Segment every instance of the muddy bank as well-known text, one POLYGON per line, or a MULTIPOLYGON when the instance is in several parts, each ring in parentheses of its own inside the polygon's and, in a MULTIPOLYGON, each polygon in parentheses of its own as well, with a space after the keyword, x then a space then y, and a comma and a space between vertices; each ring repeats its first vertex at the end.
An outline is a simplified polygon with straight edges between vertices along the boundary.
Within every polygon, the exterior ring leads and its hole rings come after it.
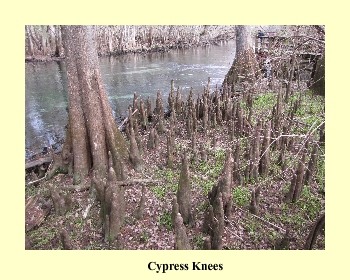
POLYGON ((47 56, 43 55, 34 55, 32 56, 26 56, 25 58, 25 62, 41 62, 58 61, 63 60, 65 58, 64 56, 60 57, 48 55, 47 56))

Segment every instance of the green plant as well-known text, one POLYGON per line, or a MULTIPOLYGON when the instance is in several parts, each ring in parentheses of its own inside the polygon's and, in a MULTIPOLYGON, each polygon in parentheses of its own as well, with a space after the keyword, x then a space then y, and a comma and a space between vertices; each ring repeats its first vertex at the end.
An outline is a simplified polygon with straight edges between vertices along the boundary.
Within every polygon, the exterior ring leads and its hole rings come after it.
POLYGON ((282 213, 280 217, 280 220, 285 224, 292 225, 300 227, 305 225, 306 221, 305 222, 304 216, 295 205, 291 204, 289 208, 287 204, 284 204, 282 208, 282 213), (296 210, 298 211, 293 213, 292 209, 296 210))
POLYGON ((249 232, 247 233, 253 233, 257 231, 259 227, 259 223, 255 220, 253 219, 249 219, 251 220, 248 220, 243 223, 243 227, 249 232))
POLYGON ((166 180, 171 181, 177 178, 178 177, 177 175, 179 174, 177 174, 172 170, 167 169, 162 172, 162 173, 166 180))
POLYGON ((195 245, 196 246, 201 249, 203 248, 203 235, 201 234, 197 235, 194 235, 193 240, 193 241, 195 245))
POLYGON ((274 232, 276 231, 270 230, 269 230, 268 234, 268 238, 271 243, 275 243, 277 236, 278 235, 274 232))
POLYGON ((316 196, 310 192, 310 188, 308 186, 304 186, 301 196, 300 200, 298 200, 297 205, 302 212, 302 213, 306 215, 312 220, 313 220, 318 216, 321 209, 322 204, 320 199, 316 196))
POLYGON ((238 205, 241 206, 247 207, 249 204, 251 196, 250 191, 246 188, 242 187, 238 187, 233 189, 233 202, 238 205))
POLYGON ((163 199, 166 193, 166 187, 164 186, 151 186, 150 189, 156 196, 159 200, 163 199))
POLYGON ((287 224, 291 224, 292 222, 292 217, 291 217, 289 208, 288 204, 284 203, 282 205, 282 209, 281 214, 278 218, 282 223, 287 224))
POLYGON ((293 102, 295 102, 299 99, 300 93, 301 92, 295 92, 297 93, 293 94, 289 97, 289 102, 293 104, 295 103, 293 102))
POLYGON ((276 103, 277 99, 277 95, 273 93, 265 93, 267 94, 262 94, 257 96, 254 100, 253 105, 253 111, 257 113, 258 114, 271 111, 273 107, 276 103))
MULTIPOLYGON (((59 231, 58 227, 48 227, 44 225, 36 229, 31 230, 28 234, 28 235, 31 240, 33 244, 33 249, 45 249, 43 250, 50 249, 54 249, 56 248, 52 248, 52 241, 59 236, 59 231)), ((54 222, 58 219, 56 217, 52 217, 48 217, 49 222, 54 222)))
POLYGON ((142 242, 147 242, 148 240, 148 236, 146 231, 143 231, 141 235, 140 240, 142 242))
POLYGON ((296 214, 292 215, 291 222, 295 225, 300 229, 304 227, 305 227, 306 223, 306 222, 303 215, 301 215, 303 214, 299 212, 296 214))
POLYGON ((217 161, 223 162, 225 158, 226 154, 225 150, 220 148, 219 148, 215 150, 215 157, 217 161))
POLYGON ((26 199, 28 197, 34 196, 38 194, 38 188, 37 188, 33 186, 27 186, 26 184, 25 189, 25 195, 26 199))
POLYGON ((129 215, 125 217, 125 222, 130 225, 134 225, 136 223, 137 219, 136 220, 135 216, 131 215, 129 215))
POLYGON ((172 224, 171 215, 169 211, 165 211, 160 215, 162 216, 158 216, 158 222, 160 225, 165 227, 169 230, 171 230, 172 224))
POLYGON ((245 182, 247 183, 254 184, 256 183, 254 178, 248 178, 250 179, 245 178, 245 182))
POLYGON ((37 186, 31 185, 28 186, 27 184, 25 187, 25 196, 26 198, 32 196, 39 195, 44 198, 47 199, 51 197, 49 189, 45 183, 42 183, 37 186))
POLYGON ((203 190, 203 195, 206 196, 208 195, 209 191, 211 191, 214 185, 214 182, 211 180, 207 180, 202 182, 203 190))
POLYGON ((208 211, 207 210, 209 206, 209 202, 210 201, 206 200, 202 202, 198 205, 198 210, 202 212, 208 211))
POLYGON ((270 221, 273 217, 269 212, 266 212, 264 218, 266 221, 270 221))
POLYGON ((203 175, 208 176, 212 178, 215 178, 221 174, 224 164, 226 153, 224 149, 216 149, 214 152, 214 156, 215 160, 205 161, 200 161, 198 165, 194 169, 203 175))
POLYGON ((302 94, 302 101, 295 114, 296 119, 306 125, 298 126, 294 126, 293 132, 298 133, 307 133, 311 126, 315 123, 314 128, 321 124, 324 120, 324 99, 319 97, 313 97, 310 93, 306 92, 302 94))
POLYGON ((175 171, 170 169, 166 169, 162 170, 158 169, 155 173, 156 173, 156 178, 162 179, 164 180, 165 178, 166 185, 162 186, 155 186, 150 189, 156 194, 158 199, 160 199, 164 198, 164 195, 169 191, 171 191, 175 193, 177 192, 179 177, 179 171, 175 171))
POLYGON ((211 168, 210 164, 206 161, 201 161, 197 167, 197 169, 200 173, 204 174, 208 173, 211 169, 211 168))
POLYGON ((315 177, 320 189, 319 190, 321 193, 325 191, 325 161, 323 159, 319 159, 318 161, 317 159, 317 170, 315 174, 315 177))
POLYGON ((50 245, 51 241, 56 235, 58 233, 52 232, 43 232, 39 234, 35 234, 31 235, 32 240, 34 244, 35 244, 33 248, 36 249, 40 249, 45 248, 45 247, 50 245))

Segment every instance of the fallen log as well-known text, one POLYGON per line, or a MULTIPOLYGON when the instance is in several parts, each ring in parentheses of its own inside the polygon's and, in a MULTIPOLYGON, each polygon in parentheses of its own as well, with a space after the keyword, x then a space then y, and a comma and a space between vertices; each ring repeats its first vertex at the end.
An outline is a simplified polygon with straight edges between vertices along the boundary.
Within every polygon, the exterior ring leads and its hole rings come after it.
POLYGON ((26 200, 25 209, 25 230, 26 232, 30 230, 36 226, 39 226, 45 218, 49 213, 51 209, 52 205, 49 201, 45 201, 45 199, 39 196, 33 196, 35 197, 31 197, 26 200))
POLYGON ((51 163, 52 159, 52 157, 50 156, 45 156, 47 157, 40 158, 32 161, 26 162, 25 167, 25 169, 28 169, 33 167, 40 166, 46 163, 51 163))

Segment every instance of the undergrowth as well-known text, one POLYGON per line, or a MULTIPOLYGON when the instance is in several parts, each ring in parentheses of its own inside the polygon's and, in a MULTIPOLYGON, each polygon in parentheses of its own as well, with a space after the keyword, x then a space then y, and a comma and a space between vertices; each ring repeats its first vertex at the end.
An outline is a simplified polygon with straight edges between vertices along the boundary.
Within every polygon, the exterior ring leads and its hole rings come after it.
MULTIPOLYGON (((321 97, 313 96, 311 92, 297 93, 292 94, 288 103, 283 103, 284 114, 288 114, 292 104, 300 101, 300 107, 296 112, 289 128, 296 142, 295 146, 285 150, 285 159, 286 169, 282 174, 281 165, 279 161, 280 151, 272 146, 270 152, 270 167, 267 174, 259 177, 257 181, 250 179, 246 180, 240 185, 235 181, 233 185, 232 196, 233 207, 232 212, 234 217, 231 222, 225 225, 225 249, 270 249, 275 247, 275 243, 283 237, 283 230, 290 228, 295 240, 291 248, 296 249, 301 248, 312 225, 324 208, 325 172, 324 145, 319 144, 315 173, 309 186, 304 186, 299 200, 294 203, 285 203, 282 198, 289 190, 291 179, 297 164, 301 157, 298 153, 304 135, 316 128, 324 121, 324 103, 321 97), (258 219, 249 213, 249 208, 252 190, 261 185, 261 192, 258 219)), ((225 164, 226 148, 235 151, 238 136, 231 142, 227 141, 226 130, 215 128, 210 131, 222 140, 218 146, 213 147, 211 143, 211 137, 201 131, 198 136, 208 151, 207 161, 201 160, 198 156, 195 161, 191 152, 189 154, 190 162, 189 167, 194 216, 194 224, 198 228, 188 228, 192 248, 201 249, 203 245, 203 239, 207 235, 199 233, 203 217, 209 208, 208 194, 217 183, 225 164)), ((28 234, 34 244, 33 249, 63 249, 59 236, 59 228, 68 225, 72 229, 69 233, 74 245, 79 248, 92 250, 97 249, 108 249, 110 245, 103 244, 102 227, 99 221, 99 204, 93 208, 93 212, 86 220, 81 217, 82 208, 78 206, 70 211, 63 217, 55 215, 53 209, 43 225, 30 231, 28 234)), ((147 174, 160 182, 147 187, 155 201, 156 199, 157 210, 156 214, 152 215, 153 208, 147 212, 147 220, 136 220, 130 212, 126 217, 125 223, 131 227, 140 226, 147 221, 157 225, 170 236, 174 235, 171 222, 171 199, 177 192, 180 175, 181 163, 180 157, 184 148, 189 144, 184 141, 176 143, 174 168, 170 168, 162 163, 152 162, 152 174, 147 174)), ((271 112, 277 101, 277 93, 258 94, 253 100, 253 106, 252 125, 256 124, 258 119, 265 121, 271 119, 271 112)), ((46 198, 50 197, 49 191, 45 182, 38 186, 26 186, 25 191, 26 197, 33 196, 38 194, 46 198)), ((247 160, 244 155, 250 142, 249 134, 240 137, 241 152, 240 159, 242 167, 240 172, 243 176, 247 160)), ((137 234, 137 242, 146 246, 152 238, 151 230, 144 228, 137 234)), ((310 142, 317 142, 319 135, 317 129, 310 138, 310 142)), ((249 109, 244 101, 240 101, 245 115, 248 116, 249 109)), ((318 244, 322 246, 324 242, 324 237, 318 244)), ((308 152, 312 151, 310 145, 308 152)), ((306 161, 310 160, 308 155, 306 161)))

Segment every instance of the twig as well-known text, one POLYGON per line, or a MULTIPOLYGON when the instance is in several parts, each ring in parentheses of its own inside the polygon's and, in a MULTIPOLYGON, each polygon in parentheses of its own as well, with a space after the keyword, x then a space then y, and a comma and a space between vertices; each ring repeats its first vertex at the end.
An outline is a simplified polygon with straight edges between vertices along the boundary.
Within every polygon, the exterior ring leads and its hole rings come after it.
MULTIPOLYGON (((284 232, 286 232, 286 230, 280 227, 265 220, 260 217, 255 215, 251 213, 250 213, 253 217, 258 219, 274 227, 275 228, 276 228, 284 232)), ((235 205, 232 205, 242 211, 247 212, 247 213, 249 212, 235 205)))
POLYGON ((270 143, 270 144, 261 155, 259 159, 259 161, 261 160, 263 156, 269 149, 272 145, 274 143, 280 138, 283 137, 298 137, 305 138, 308 136, 306 135, 300 134, 296 134, 284 135, 282 134, 280 135, 270 143))
POLYGON ((304 35, 301 35, 297 36, 292 36, 295 37, 304 37, 309 39, 312 40, 325 44, 325 41, 323 40, 318 39, 310 36, 304 35))
POLYGON ((224 228, 227 230, 236 237, 242 241, 244 241, 243 238, 242 238, 236 234, 227 227, 224 228))
POLYGON ((132 180, 118 181, 116 183, 117 185, 122 186, 129 186, 139 184, 151 184, 160 182, 159 180, 147 179, 130 179, 132 180))
POLYGON ((302 148, 313 133, 322 126, 325 122, 324 120, 319 126, 318 126, 313 130, 311 132, 311 129, 315 126, 316 122, 316 120, 312 125, 309 130, 305 136, 305 139, 296 155, 296 157, 298 156, 302 149, 302 148))
POLYGON ((304 123, 303 122, 293 119, 292 119, 288 117, 287 116, 287 120, 292 121, 296 123, 302 125, 307 126, 310 124, 304 123))
MULTIPOLYGON (((226 229, 232 234, 242 241, 244 241, 241 237, 236 234, 227 227, 225 225, 225 229, 226 229)), ((224 221, 229 222, 231 226, 234 224, 232 223, 233 221, 228 220, 226 216, 224 216, 224 221)), ((215 216, 214 219, 216 219, 215 216)))
POLYGON ((229 223, 232 225, 230 226, 237 226, 236 222, 228 220, 226 215, 225 217, 224 215, 224 220, 229 223))
POLYGON ((85 210, 84 210, 82 215, 83 219, 86 219, 87 216, 89 211, 94 204, 95 200, 94 198, 92 201, 93 202, 90 202, 85 210))
MULTIPOLYGON (((226 229, 235 236, 242 241, 244 241, 241 237, 236 234, 227 227, 225 225, 225 229, 226 229)), ((227 221, 231 223, 232 222, 226 219, 223 220, 226 221, 227 221)), ((213 218, 215 219, 213 220, 218 221, 216 217, 213 218)), ((212 230, 213 230, 210 226, 208 227, 212 230)))
MULTIPOLYGON (((125 123, 129 120, 129 117, 125 118, 124 120, 118 128, 120 130, 125 123)), ((133 115, 139 110, 137 109, 131 114, 133 115)))
POLYGON ((26 185, 29 185, 27 186, 35 184, 45 179, 46 177, 46 173, 45 176, 41 178, 34 181, 29 181, 31 182, 26 183, 26 185))

